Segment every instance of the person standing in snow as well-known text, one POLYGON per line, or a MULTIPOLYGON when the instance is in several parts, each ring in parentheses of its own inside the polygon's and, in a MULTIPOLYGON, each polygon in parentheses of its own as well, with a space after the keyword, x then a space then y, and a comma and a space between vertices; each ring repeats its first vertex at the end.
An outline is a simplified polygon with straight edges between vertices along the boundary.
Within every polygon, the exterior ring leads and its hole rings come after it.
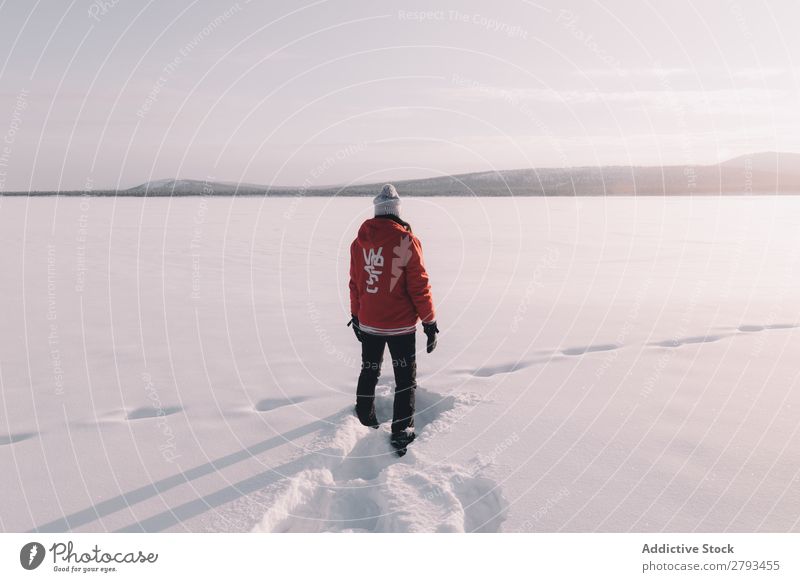
POLYGON ((364 222, 350 248, 350 282, 351 324, 362 349, 362 366, 357 385, 356 412, 360 423, 375 428, 379 426, 375 411, 375 390, 380 374, 384 351, 387 344, 391 355, 396 386, 394 399, 391 443, 402 455, 407 445, 415 438, 413 418, 414 414, 416 381, 416 323, 421 320, 427 339, 427 353, 436 348, 438 330, 429 280, 424 263, 420 241, 412 232, 410 225, 400 218, 400 198, 394 186, 388 183, 374 200, 375 217, 364 222))

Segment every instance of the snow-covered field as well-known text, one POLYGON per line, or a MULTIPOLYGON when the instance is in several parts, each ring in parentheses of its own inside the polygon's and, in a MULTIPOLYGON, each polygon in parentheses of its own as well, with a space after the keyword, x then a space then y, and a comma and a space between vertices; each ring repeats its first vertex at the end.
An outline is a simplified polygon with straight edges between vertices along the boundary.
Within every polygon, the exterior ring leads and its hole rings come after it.
MULTIPOLYGON (((390 454, 386 424, 379 432, 359 426, 352 415, 359 346, 347 326, 347 250, 358 226, 371 210, 369 199, 0 199, 0 310, 0 405, 0 529, 7 531, 660 531, 800 531, 800 392, 797 388, 800 333, 800 199, 793 196, 653 199, 406 199, 404 212, 423 242, 442 329, 438 350, 419 356, 418 439, 401 460, 390 454)), ((386 369, 379 388, 381 419, 389 419, 392 378, 386 369)))

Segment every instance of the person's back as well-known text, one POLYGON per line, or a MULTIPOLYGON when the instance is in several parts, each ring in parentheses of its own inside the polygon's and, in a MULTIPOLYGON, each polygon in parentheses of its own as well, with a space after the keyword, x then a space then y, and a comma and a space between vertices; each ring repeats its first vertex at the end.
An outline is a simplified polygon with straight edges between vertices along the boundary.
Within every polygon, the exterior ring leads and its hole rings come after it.
POLYGON ((356 411, 359 419, 363 424, 377 428, 378 424, 375 414, 374 393, 380 373, 384 349, 388 343, 392 358, 396 387, 392 428, 392 443, 402 455, 406 446, 415 436, 413 430, 414 396, 416 376, 415 334, 417 321, 422 320, 428 340, 428 353, 435 348, 437 328, 429 279, 425 268, 420 241, 411 231, 411 227, 400 218, 399 197, 393 185, 386 185, 374 201, 376 217, 364 222, 350 248, 350 296, 352 323, 357 337, 362 344, 362 369, 358 381, 356 411))

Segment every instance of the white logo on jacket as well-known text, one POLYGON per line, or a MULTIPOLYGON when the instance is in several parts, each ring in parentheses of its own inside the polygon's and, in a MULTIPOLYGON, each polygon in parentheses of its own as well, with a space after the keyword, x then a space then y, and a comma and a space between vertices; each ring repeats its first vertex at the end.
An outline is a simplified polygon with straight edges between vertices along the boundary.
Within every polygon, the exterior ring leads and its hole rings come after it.
POLYGON ((368 274, 366 291, 373 294, 378 292, 378 287, 379 277, 383 271, 377 269, 383 267, 384 263, 384 259, 382 255, 382 247, 379 247, 378 250, 372 249, 367 253, 366 249, 362 249, 365 264, 364 269, 368 274))
POLYGON ((390 283, 390 293, 394 289, 404 269, 407 265, 412 255, 411 244, 411 238, 408 236, 403 236, 401 239, 399 244, 393 248, 394 256, 392 263, 392 277, 390 283))

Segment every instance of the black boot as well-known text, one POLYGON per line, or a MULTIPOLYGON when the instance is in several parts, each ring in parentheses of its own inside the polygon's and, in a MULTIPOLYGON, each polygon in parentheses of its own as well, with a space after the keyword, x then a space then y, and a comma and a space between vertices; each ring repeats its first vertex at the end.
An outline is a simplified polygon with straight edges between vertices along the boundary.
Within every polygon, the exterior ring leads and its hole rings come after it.
POLYGON ((401 457, 405 455, 407 451, 407 446, 412 442, 413 442, 416 436, 412 429, 399 432, 392 433, 390 443, 395 450, 397 455, 401 457))
POLYGON ((371 406, 361 406, 357 403, 355 407, 356 415, 362 425, 377 429, 379 428, 380 424, 377 419, 374 404, 374 399, 372 399, 371 406))

